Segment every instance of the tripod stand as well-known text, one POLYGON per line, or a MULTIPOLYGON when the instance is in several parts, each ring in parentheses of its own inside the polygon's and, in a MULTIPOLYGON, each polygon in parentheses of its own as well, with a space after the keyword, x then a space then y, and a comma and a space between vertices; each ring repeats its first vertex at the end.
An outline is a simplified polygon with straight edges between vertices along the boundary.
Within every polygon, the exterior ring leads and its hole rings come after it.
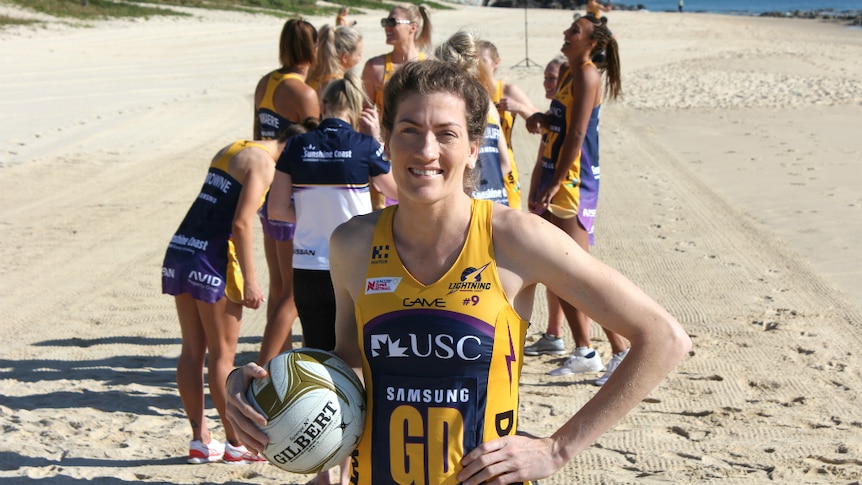
POLYGON ((527 22, 528 0, 521 0, 524 1, 524 19, 525 27, 524 31, 525 39, 525 58, 520 61, 512 67, 520 67, 525 68, 536 67, 540 67, 540 65, 529 58, 528 51, 528 20, 527 22))

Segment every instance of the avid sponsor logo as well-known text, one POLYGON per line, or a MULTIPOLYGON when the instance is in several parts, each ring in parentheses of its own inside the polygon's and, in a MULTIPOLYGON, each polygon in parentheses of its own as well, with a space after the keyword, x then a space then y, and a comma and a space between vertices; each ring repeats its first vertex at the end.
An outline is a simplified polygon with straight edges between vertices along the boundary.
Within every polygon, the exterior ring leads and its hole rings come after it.
POLYGON ((473 292, 478 291, 485 291, 491 289, 491 282, 482 282, 482 272, 490 266, 490 262, 479 268, 469 267, 464 270, 461 275, 460 281, 450 283, 448 288, 449 290, 448 295, 457 291, 469 291, 473 292))
POLYGON ((388 263, 388 261, 390 246, 388 245, 378 245, 372 247, 371 254, 371 258, 370 264, 383 264, 388 263))
POLYGON ((390 334, 371 334, 371 357, 399 358, 403 357, 426 358, 434 358, 446 360, 457 359, 468 361, 473 361, 482 357, 482 342, 479 336, 467 335, 458 337, 447 334, 428 334, 422 335, 409 333, 402 345, 402 337, 393 340, 390 334))
POLYGON ((196 270, 189 271, 188 280, 193 283, 199 283, 207 286, 216 287, 220 287, 223 281, 221 278, 215 275, 201 272, 196 270))
POLYGON ((400 277, 380 277, 378 278, 370 278, 366 279, 366 283, 365 294, 393 293, 398 286, 402 278, 400 277))

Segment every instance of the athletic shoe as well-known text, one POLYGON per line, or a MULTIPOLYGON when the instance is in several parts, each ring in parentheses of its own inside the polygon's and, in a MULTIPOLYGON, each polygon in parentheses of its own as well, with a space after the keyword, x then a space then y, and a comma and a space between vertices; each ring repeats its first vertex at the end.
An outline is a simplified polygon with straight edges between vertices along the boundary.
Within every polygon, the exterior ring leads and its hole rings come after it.
POLYGON ((267 462, 266 458, 256 453, 249 451, 244 445, 234 446, 227 442, 225 446, 223 461, 230 464, 245 464, 267 462))
POLYGON ((541 337, 537 341, 530 345, 525 346, 524 350, 524 354, 530 356, 535 356, 543 354, 556 355, 564 355, 566 352, 562 338, 543 333, 541 337))
POLYGON ((557 369, 550 371, 549 374, 553 376, 562 376, 580 373, 595 372, 601 371, 604 367, 600 357, 595 350, 590 350, 588 354, 584 356, 578 355, 577 350, 570 356, 562 366, 557 369))
POLYGON ((204 444, 199 440, 194 440, 190 442, 189 456, 187 462, 190 464, 200 464, 221 461, 225 453, 225 445, 215 440, 211 440, 208 444, 204 444))
POLYGON ((624 351, 620 352, 613 355, 610 361, 608 362, 606 372, 599 378, 593 383, 597 386, 602 386, 608 379, 613 373, 626 356, 629 350, 628 348, 624 351))

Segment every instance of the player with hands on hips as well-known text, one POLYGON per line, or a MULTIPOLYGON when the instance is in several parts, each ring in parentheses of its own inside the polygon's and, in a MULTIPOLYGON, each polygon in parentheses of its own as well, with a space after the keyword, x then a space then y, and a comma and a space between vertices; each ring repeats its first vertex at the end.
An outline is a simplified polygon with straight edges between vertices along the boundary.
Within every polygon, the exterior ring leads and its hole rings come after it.
MULTIPOLYGON (((474 77, 448 62, 430 60, 406 63, 386 85, 382 127, 385 149, 397 185, 399 205, 354 218, 337 228, 330 239, 330 267, 336 300, 336 354, 355 369, 366 385, 367 407, 365 431, 352 457, 351 481, 360 485, 400 483, 463 483, 467 485, 524 483, 550 476, 590 445, 649 394, 689 351, 692 342, 675 318, 621 274, 591 256, 563 232, 540 217, 467 196, 480 148, 489 104, 487 93, 474 77), (607 383, 551 436, 539 438, 518 434, 518 388, 526 332, 535 289, 539 282, 632 342, 631 352, 607 383)), ((252 379, 266 374, 257 364, 248 364, 229 378, 228 417, 248 448, 261 450, 268 438, 258 427, 266 420, 252 409, 244 396, 252 379)))

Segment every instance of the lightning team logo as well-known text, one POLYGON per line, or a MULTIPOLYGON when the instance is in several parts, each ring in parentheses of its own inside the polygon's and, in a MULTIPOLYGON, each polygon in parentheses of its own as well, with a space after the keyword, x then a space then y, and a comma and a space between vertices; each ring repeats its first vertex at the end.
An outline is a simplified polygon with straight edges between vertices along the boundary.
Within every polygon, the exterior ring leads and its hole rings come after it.
POLYGON ((457 291, 485 291, 491 289, 491 282, 482 282, 482 273, 491 263, 489 262, 479 268, 469 267, 462 272, 459 282, 449 283, 449 292, 446 294, 451 294, 457 291))

